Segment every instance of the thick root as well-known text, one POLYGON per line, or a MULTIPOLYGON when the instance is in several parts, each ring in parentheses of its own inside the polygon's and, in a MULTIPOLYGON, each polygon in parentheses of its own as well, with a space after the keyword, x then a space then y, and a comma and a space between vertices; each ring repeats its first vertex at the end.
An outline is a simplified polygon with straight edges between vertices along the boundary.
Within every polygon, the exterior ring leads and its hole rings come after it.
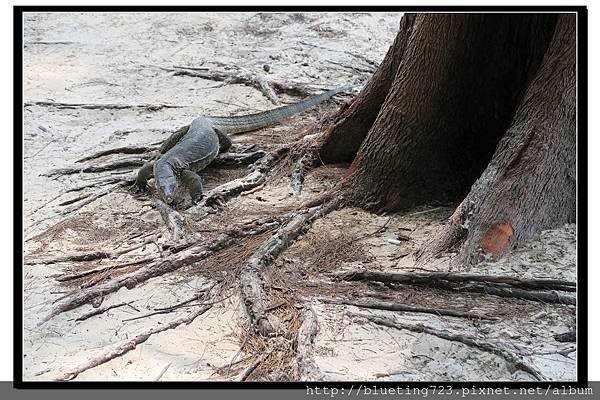
POLYGON ((462 274, 444 272, 424 273, 389 273, 374 271, 351 271, 334 275, 340 279, 350 281, 371 281, 422 286, 432 286, 440 289, 461 292, 470 292, 542 302, 548 303, 576 305, 576 297, 559 293, 557 291, 575 291, 576 283, 567 281, 548 279, 520 279, 515 277, 462 274))
POLYGON ((349 305, 361 308, 375 309, 379 310, 396 311, 418 313, 423 313, 461 318, 483 320, 497 320, 499 318, 478 313, 468 312, 456 310, 415 306, 411 305, 372 300, 355 301, 349 300, 340 300, 322 299, 325 303, 349 305))
POLYGON ((280 253, 287 248, 302 234, 308 230, 314 221, 339 207, 339 202, 335 200, 326 204, 302 211, 292 216, 289 222, 262 245, 241 268, 240 275, 240 285, 242 298, 251 321, 257 331, 264 336, 269 336, 277 331, 278 323, 274 318, 269 319, 267 297, 263 285, 263 272, 280 253))
POLYGON ((40 325, 46 322, 58 314, 74 309, 93 300, 114 292, 123 287, 130 289, 151 278, 175 271, 185 266, 190 265, 205 259, 224 248, 238 243, 246 237, 253 236, 268 231, 280 225, 280 220, 275 217, 256 221, 249 225, 232 229, 213 240, 206 243, 199 243, 186 247, 182 250, 149 263, 135 271, 81 290, 67 297, 56 303, 49 314, 41 320, 40 325))
MULTIPOLYGON (((274 151, 267 153, 250 166, 251 173, 241 178, 233 180, 217 187, 207 192, 205 196, 198 204, 199 207, 210 207, 213 205, 221 206, 230 199, 244 192, 247 192, 262 185, 266 182, 267 175, 289 150, 289 147, 283 147, 274 151)), ((257 152, 250 154, 256 154, 257 152)))
POLYGON ((350 317, 367 319, 369 321, 379 325, 402 330, 407 330, 413 332, 429 334, 446 340, 458 342, 488 352, 495 354, 503 358, 508 364, 533 376, 536 380, 541 381, 549 380, 544 375, 532 366, 525 363, 521 358, 521 356, 507 350, 484 340, 465 334, 459 333, 455 333, 419 324, 408 324, 396 321, 386 318, 377 317, 372 315, 347 313, 350 317))
POLYGON ((312 355, 313 351, 313 342, 318 330, 318 324, 316 314, 310 305, 305 304, 301 314, 302 322, 297 335, 297 358, 298 370, 301 381, 319 381, 323 379, 323 374, 317 366, 312 355))

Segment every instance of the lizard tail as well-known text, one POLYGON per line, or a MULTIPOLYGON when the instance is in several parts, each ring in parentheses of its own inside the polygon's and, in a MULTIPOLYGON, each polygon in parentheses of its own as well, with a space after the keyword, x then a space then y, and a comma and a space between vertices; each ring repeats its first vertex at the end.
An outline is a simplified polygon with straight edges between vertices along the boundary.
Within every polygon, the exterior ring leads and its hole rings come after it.
POLYGON ((216 128, 227 134, 246 132, 274 125, 287 118, 300 113, 316 105, 353 86, 354 85, 348 84, 331 89, 313 97, 295 103, 270 110, 258 113, 240 116, 224 117, 208 117, 216 128))

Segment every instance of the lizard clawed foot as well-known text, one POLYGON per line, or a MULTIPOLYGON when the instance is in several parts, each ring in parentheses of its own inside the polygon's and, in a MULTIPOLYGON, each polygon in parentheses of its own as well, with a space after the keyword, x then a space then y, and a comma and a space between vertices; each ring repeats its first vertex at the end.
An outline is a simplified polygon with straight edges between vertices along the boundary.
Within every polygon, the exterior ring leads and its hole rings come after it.
POLYGON ((204 205, 217 211, 225 207, 226 200, 222 194, 214 194, 204 199, 204 205))
POLYGON ((193 205, 197 205, 200 204, 205 197, 204 194, 199 194, 201 195, 193 196, 192 197, 192 201, 193 205))
POLYGON ((139 183, 136 181, 131 185, 129 189, 134 193, 143 193, 148 191, 148 187, 146 183, 139 183))

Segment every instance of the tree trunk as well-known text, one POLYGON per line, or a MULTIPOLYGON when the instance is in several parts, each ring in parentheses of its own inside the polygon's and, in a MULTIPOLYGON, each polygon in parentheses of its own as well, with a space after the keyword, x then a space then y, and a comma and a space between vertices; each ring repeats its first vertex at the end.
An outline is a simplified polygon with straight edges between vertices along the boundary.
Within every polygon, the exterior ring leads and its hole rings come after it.
POLYGON ((393 45, 389 49, 382 63, 367 84, 348 109, 344 111, 335 124, 324 138, 319 150, 320 160, 325 163, 350 163, 354 158, 356 153, 376 118, 380 108, 384 101, 395 77, 400 61, 403 57, 407 42, 413 30, 416 14, 405 14, 401 21, 399 31, 393 45))
POLYGON ((431 250, 440 251, 466 240, 463 247, 466 252, 479 254, 478 249, 494 257, 530 238, 541 230, 558 226, 575 219, 575 16, 551 14, 420 14, 404 16, 397 38, 380 68, 357 99, 322 141, 320 155, 327 162, 353 161, 343 181, 343 190, 350 194, 352 204, 376 211, 396 211, 423 204, 462 201, 446 228, 431 245, 431 250))
MULTIPOLYGON (((576 220, 576 69, 575 16, 559 16, 554 36, 535 78, 529 86, 509 127, 499 144, 488 166, 456 211, 453 220, 440 237, 466 238, 461 252, 467 261, 476 262, 482 256, 497 257, 506 251, 531 238, 542 230, 556 227, 576 220)), ((445 241, 445 246, 457 244, 445 241)))

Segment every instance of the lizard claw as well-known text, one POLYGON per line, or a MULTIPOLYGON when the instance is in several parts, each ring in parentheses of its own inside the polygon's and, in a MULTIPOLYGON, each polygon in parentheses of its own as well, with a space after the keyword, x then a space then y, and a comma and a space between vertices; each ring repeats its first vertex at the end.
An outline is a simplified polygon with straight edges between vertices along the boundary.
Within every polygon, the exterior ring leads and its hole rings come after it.
POLYGON ((134 193, 140 193, 147 192, 148 188, 146 183, 140 183, 136 181, 130 186, 130 190, 134 193))
POLYGON ((148 185, 144 184, 144 186, 141 186, 136 183, 133 183, 130 187, 129 185, 129 190, 133 197, 139 200, 141 200, 144 195, 148 195, 150 191, 150 189, 148 185))
POLYGON ((215 194, 209 197, 208 197, 204 200, 204 204, 209 207, 214 209, 217 210, 224 208, 226 202, 224 197, 220 194, 215 194))
POLYGON ((192 201, 193 205, 197 205, 201 203, 202 199, 205 197, 204 194, 200 194, 200 195, 193 197, 192 196, 192 201))

